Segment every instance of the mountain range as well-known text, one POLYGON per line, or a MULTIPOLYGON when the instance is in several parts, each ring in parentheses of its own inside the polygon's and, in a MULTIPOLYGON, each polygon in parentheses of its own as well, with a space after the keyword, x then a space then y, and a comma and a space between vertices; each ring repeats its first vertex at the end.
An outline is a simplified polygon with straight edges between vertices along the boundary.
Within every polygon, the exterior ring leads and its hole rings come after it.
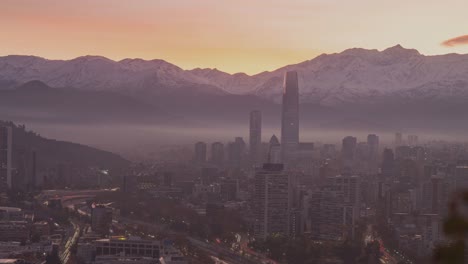
MULTIPOLYGON (((407 126, 428 128, 441 125, 459 128, 468 108, 468 55, 452 54, 432 56, 426 56, 413 49, 406 49, 398 45, 381 51, 355 48, 334 54, 323 54, 313 59, 251 76, 243 73, 231 74, 214 69, 198 69, 186 70, 162 60, 127 59, 115 61, 99 56, 85 56, 70 60, 48 60, 40 57, 11 55, 0 58, 0 105, 8 103, 8 109, 25 110, 26 106, 40 100, 76 102, 65 106, 65 113, 72 112, 74 116, 87 120, 80 111, 86 114, 104 112, 100 120, 111 114, 114 119, 161 123, 176 119, 186 122, 204 120, 224 120, 245 121, 249 110, 258 109, 264 111, 265 119, 275 123, 280 111, 283 75, 287 71, 297 71, 299 76, 301 108, 301 118, 307 123, 314 123, 320 126, 345 126, 349 124, 365 124, 370 127, 401 129, 407 126), (80 103, 91 102, 89 107, 80 108, 80 103), (55 89, 34 89, 34 86, 51 87, 55 89), (36 96, 25 100, 28 93, 36 96), (26 84, 29 89, 20 89, 26 84), (8 99, 1 100, 9 93, 8 99), (30 85, 33 80, 40 81, 30 85)), ((41 112, 51 111, 49 102, 41 112)), ((56 108, 54 112, 62 111, 56 108)))

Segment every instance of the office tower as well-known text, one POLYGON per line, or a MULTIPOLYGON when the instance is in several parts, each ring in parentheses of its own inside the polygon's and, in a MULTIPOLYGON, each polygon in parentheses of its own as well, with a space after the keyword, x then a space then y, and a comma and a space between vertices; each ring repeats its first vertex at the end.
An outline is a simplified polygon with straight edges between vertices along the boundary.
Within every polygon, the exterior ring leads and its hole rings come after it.
POLYGON ((13 147, 12 139, 13 135, 12 128, 4 126, 5 127, 0 127, 0 192, 12 188, 12 145, 13 147))
POLYGON ((104 235, 107 235, 111 226, 112 222, 112 209, 107 207, 103 205, 99 205, 93 204, 91 210, 91 227, 94 232, 104 235))
POLYGON ((294 238, 298 237, 302 234, 303 230, 303 214, 302 210, 297 208, 294 208, 290 210, 289 229, 289 237, 294 238))
POLYGON ((257 110, 250 112, 250 126, 249 143, 249 147, 250 161, 253 165, 257 165, 260 164, 261 160, 261 137, 262 123, 262 119, 261 112, 257 110))
POLYGON ((282 154, 283 162, 287 162, 290 158, 289 156, 296 151, 298 146, 299 140, 299 96, 298 77, 297 72, 292 71, 286 73, 284 78, 282 104, 282 113, 281 136, 282 154))
POLYGON ((358 143, 357 143, 354 157, 351 162, 347 161, 348 163, 346 167, 345 165, 345 170, 351 168, 353 172, 359 173, 370 174, 377 171, 376 165, 374 170, 370 168, 372 168, 371 163, 370 148, 367 142, 360 142, 358 143))
POLYGON ((202 164, 206 162, 206 157, 207 147, 206 143, 202 142, 197 142, 195 145, 195 152, 194 161, 199 164, 202 164))
POLYGON ((396 132, 395 135, 395 147, 397 147, 403 145, 403 136, 401 132, 396 132))
POLYGON ((430 179, 428 186, 428 190, 422 190, 428 192, 423 194, 423 203, 429 204, 428 208, 430 213, 435 214, 439 214, 444 215, 447 209, 448 200, 450 195, 448 193, 449 189, 446 183, 446 179, 441 175, 433 175, 430 179))
POLYGON ((239 168, 241 167, 244 154, 245 150, 245 145, 246 145, 242 137, 236 137, 234 142, 230 142, 228 145, 228 155, 229 165, 233 168, 239 168))
POLYGON ((310 191, 304 197, 304 227, 310 234, 313 239, 324 240, 331 240, 342 241, 348 239, 352 239, 358 216, 356 212, 355 206, 349 204, 343 201, 343 193, 327 187, 326 187, 310 191))
POLYGON ((357 140, 356 138, 351 136, 346 136, 342 141, 342 157, 343 167, 347 169, 352 169, 354 166, 355 157, 357 144, 357 140))
POLYGON ((359 176, 345 174, 329 177, 327 180, 331 190, 341 195, 342 202, 343 214, 342 222, 346 229, 345 236, 350 237, 354 239, 355 235, 355 231, 356 223, 359 217, 360 210, 361 204, 361 193, 360 186, 361 184, 359 176))
POLYGON ((220 142, 213 142, 211 146, 211 159, 212 163, 220 167, 223 166, 224 162, 224 145, 220 142))
POLYGON ((257 239, 264 240, 269 236, 273 234, 287 236, 289 235, 290 205, 290 185, 288 175, 284 173, 282 164, 270 164, 268 163, 263 165, 263 169, 258 169, 255 176, 255 190, 254 195, 255 217, 254 234, 257 239))
POLYGON ((414 146, 418 145, 418 136, 416 135, 408 135, 408 145, 410 146, 414 146))
POLYGON ((377 164, 379 153, 379 138, 377 135, 373 134, 369 134, 367 138, 367 142, 369 149, 369 157, 372 167, 373 165, 377 166, 377 164))
POLYGON ((278 139, 275 135, 273 135, 270 140, 269 143, 269 148, 267 162, 269 163, 278 164, 282 163, 281 154, 281 146, 278 139))
POLYGON ((327 178, 327 183, 328 181, 329 186, 332 186, 332 190, 342 193, 343 197, 343 202, 350 205, 354 206, 359 207, 360 203, 360 180, 359 176, 347 174, 340 175, 334 176, 327 178))
POLYGON ((220 186, 221 196, 225 201, 231 201, 236 199, 238 190, 238 180, 231 179, 227 179, 223 181, 220 186))
POLYGON ((246 146, 246 144, 242 137, 235 137, 235 141, 234 142, 239 146, 241 153, 241 155, 244 154, 246 146))
POLYGON ((385 148, 383 154, 382 164, 381 168, 382 176, 386 178, 390 178, 394 176, 395 170, 395 160, 393 150, 388 148, 385 148))

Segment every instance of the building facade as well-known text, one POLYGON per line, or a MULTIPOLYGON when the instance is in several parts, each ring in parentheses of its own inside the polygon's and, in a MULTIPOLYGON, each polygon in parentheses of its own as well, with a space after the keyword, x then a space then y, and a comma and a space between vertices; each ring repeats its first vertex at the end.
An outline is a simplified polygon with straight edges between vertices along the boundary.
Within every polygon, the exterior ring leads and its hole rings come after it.
POLYGON ((261 144, 262 122, 262 116, 260 111, 256 110, 251 112, 250 113, 250 117, 249 140, 249 152, 250 160, 251 164, 256 165, 260 164, 261 162, 261 144))
POLYGON ((299 142, 299 96, 298 75, 296 71, 285 72, 283 88, 282 107, 281 137, 282 152, 283 162, 287 163, 290 158, 291 154, 297 150, 299 142))
POLYGON ((12 139, 13 135, 12 128, 10 127, 2 126, 0 129, 0 192, 12 188, 12 175, 13 171, 12 164, 12 153, 13 143, 12 139))
POLYGON ((257 170, 255 177, 255 191, 254 196, 255 218, 254 232, 257 239, 265 240, 268 236, 275 235, 289 236, 290 204, 290 180, 288 175, 283 170, 283 164, 273 164, 269 163, 263 165, 263 168, 257 170))

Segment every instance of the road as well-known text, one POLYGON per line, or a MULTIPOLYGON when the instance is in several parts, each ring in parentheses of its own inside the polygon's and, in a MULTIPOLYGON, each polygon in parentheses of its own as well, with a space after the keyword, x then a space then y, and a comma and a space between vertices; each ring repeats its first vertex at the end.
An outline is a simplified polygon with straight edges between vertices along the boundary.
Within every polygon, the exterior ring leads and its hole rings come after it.
POLYGON ((69 236, 68 239, 65 244, 60 255, 60 259, 63 264, 67 264, 70 258, 72 246, 77 242, 80 234, 81 229, 78 223, 77 223, 72 220, 71 219, 71 223, 74 231, 72 236, 69 236))
POLYGON ((364 240, 365 244, 375 241, 378 241, 380 245, 380 254, 381 252, 380 262, 383 264, 397 264, 402 263, 409 264, 413 264, 410 260, 406 258, 400 253, 396 251, 390 249, 386 247, 385 246, 384 242, 373 229, 372 225, 368 225, 364 235, 364 240))
MULTIPOLYGON (((241 249, 244 251, 245 255, 240 252, 232 250, 219 244, 206 242, 193 237, 187 237, 192 244, 199 249, 209 254, 220 262, 231 264, 256 264, 260 263, 265 264, 277 264, 274 261, 250 249, 245 245, 241 249)), ((59 198, 63 201, 63 206, 75 210, 74 205, 82 202, 97 195, 99 193, 106 192, 112 190, 84 190, 80 191, 64 190, 55 190, 51 191, 47 191, 42 194, 42 199, 47 199, 51 197, 59 198)), ((173 231, 166 226, 128 218, 120 217, 119 222, 138 225, 148 227, 157 232, 163 231, 168 234, 180 234, 173 231)), ((63 263, 64 264, 68 262, 70 255, 70 248, 77 240, 80 232, 80 228, 78 224, 72 222, 75 231, 73 236, 69 238, 61 255, 60 256, 63 263)), ((89 215, 88 213, 82 211, 83 214, 89 215)))

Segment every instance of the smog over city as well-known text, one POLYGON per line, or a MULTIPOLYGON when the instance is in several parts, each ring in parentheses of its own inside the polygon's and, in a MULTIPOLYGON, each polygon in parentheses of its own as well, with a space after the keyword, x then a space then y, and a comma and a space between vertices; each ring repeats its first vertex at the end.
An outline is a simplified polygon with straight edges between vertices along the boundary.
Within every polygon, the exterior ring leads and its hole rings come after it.
POLYGON ((98 1, 46 0, 4 0, 0 2, 0 228, 0 264, 376 264, 468 264, 468 218, 466 211, 468 192, 468 1, 276 0, 225 1, 205 0, 102 0, 98 1))

